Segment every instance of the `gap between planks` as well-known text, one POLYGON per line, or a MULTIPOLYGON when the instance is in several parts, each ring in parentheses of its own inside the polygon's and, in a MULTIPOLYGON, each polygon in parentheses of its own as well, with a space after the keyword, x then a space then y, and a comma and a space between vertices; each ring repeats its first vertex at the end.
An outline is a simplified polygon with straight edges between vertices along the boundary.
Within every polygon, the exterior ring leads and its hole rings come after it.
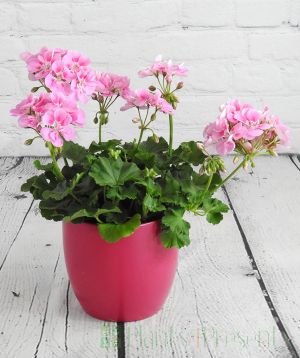
POLYGON ((280 332, 293 358, 300 358, 294 345, 275 307, 270 296, 257 264, 249 243, 246 236, 235 210, 229 195, 226 189, 225 184, 222 188, 225 195, 227 199, 229 206, 233 213, 233 215, 243 241, 245 249, 249 258, 250 263, 254 272, 257 272, 257 275, 255 275, 261 289, 263 297, 264 297, 269 309, 280 332))

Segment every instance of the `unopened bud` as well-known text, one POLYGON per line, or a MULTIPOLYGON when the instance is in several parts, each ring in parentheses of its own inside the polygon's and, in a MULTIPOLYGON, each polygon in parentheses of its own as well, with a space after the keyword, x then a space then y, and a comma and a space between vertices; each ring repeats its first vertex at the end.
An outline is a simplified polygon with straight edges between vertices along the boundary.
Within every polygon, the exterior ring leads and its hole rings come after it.
POLYGON ((32 93, 34 93, 38 91, 40 87, 33 87, 31 90, 32 93))
POLYGON ((204 143, 200 142, 197 142, 196 145, 199 150, 203 151, 205 147, 204 148, 204 143))
POLYGON ((153 132, 153 136, 152 137, 156 144, 157 143, 158 145, 159 141, 159 137, 155 134, 153 132))
POLYGON ((233 161, 234 164, 237 164, 238 163, 240 158, 238 156, 234 156, 233 161))
POLYGON ((156 119, 156 115, 157 114, 153 113, 150 118, 152 122, 153 121, 156 119))
POLYGON ((30 145, 31 145, 34 139, 34 138, 30 139, 27 139, 24 143, 24 144, 29 146, 30 145))
POLYGON ((94 92, 91 96, 92 100, 97 100, 98 98, 97 94, 95 93, 94 92))
POLYGON ((104 97, 100 95, 99 97, 98 95, 98 101, 99 103, 103 103, 104 101, 104 97))
POLYGON ((136 117, 132 119, 132 122, 135 123, 140 123, 141 122, 140 118, 136 117))
POLYGON ((94 117, 93 121, 96 125, 98 122, 98 117, 96 115, 95 118, 94 117))
POLYGON ((205 170, 204 166, 201 166, 199 170, 199 175, 204 175, 205 174, 205 170))
POLYGON ((247 161, 243 163, 243 167, 245 170, 246 172, 248 169, 248 161, 247 161))
POLYGON ((154 91, 156 90, 156 87, 152 85, 151 84, 148 88, 149 90, 153 92, 154 91))
POLYGON ((276 156, 277 157, 278 156, 277 152, 273 151, 275 150, 269 149, 268 152, 271 156, 276 156))
POLYGON ((176 87, 177 90, 181 89, 182 87, 183 89, 184 83, 182 81, 178 83, 176 87))

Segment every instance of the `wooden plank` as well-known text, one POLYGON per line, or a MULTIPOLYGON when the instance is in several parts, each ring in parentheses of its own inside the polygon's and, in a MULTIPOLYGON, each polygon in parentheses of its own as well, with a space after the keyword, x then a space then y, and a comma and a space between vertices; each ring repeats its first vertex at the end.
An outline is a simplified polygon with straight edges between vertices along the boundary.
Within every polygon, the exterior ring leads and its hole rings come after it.
POLYGON ((291 340, 290 345, 296 357, 300 355, 300 264, 299 256, 300 240, 299 220, 300 216, 300 163, 297 157, 282 156, 278 158, 258 158, 253 175, 239 174, 235 181, 230 182, 227 186, 227 190, 231 198, 232 204, 243 230, 250 249, 253 254, 260 273, 278 316, 278 322, 291 340))
POLYGON ((23 222, 33 201, 30 195, 20 192, 21 184, 30 176, 34 174, 35 170, 32 165, 32 160, 20 157, 22 158, 0 158, 0 236, 1 240, 0 251, 0 271, 4 264, 11 247, 14 243, 23 224, 23 222))
POLYGON ((39 346, 38 353, 38 358, 43 357, 48 358, 50 355, 56 357, 70 357, 74 358, 89 357, 103 357, 111 358, 117 356, 117 325, 114 323, 110 323, 97 320, 87 315, 81 308, 70 286, 65 266, 61 244, 61 233, 56 226, 60 227, 60 223, 55 223, 53 227, 57 233, 57 244, 60 248, 61 256, 57 266, 56 273, 52 286, 48 304, 47 317, 44 328, 42 339, 39 346))
MULTIPOLYGON (((180 252, 178 271, 172 291, 162 311, 150 318, 142 321, 125 325, 126 355, 132 358, 137 357, 197 357, 250 358, 287 357, 291 356, 268 307, 249 260, 232 212, 226 215, 225 219, 220 225, 214 226, 209 224, 202 218, 190 217, 192 225, 191 232, 192 244, 180 252)), ((224 195, 220 192, 220 198, 226 201, 224 195)))
MULTIPOLYGON (((18 231, 17 239, 11 247, 0 273, 0 338, 1 356, 10 358, 19 357, 25 358, 50 357, 93 357, 97 356, 110 357, 116 357, 116 347, 108 348, 101 340, 102 331, 106 331, 107 324, 95 320, 84 314, 68 286, 68 282, 64 265, 61 236, 61 224, 47 221, 40 217, 38 210, 38 203, 34 204, 26 215, 26 220, 22 220, 22 226, 18 231), (67 291, 69 296, 67 301, 67 291)), ((7 240, 5 234, 16 231, 13 220, 8 220, 5 227, 3 240, 7 240)), ((19 189, 11 184, 14 174, 3 186, 8 193, 15 193, 19 189)), ((15 216, 12 211, 5 214, 5 210, 14 210, 15 206, 6 206, 2 212, 6 217, 15 216)), ((25 160, 24 172, 29 172, 32 165, 32 160, 25 160)), ((116 324, 109 328, 116 337, 116 324)), ((6 199, 2 197, 2 205, 6 199)))

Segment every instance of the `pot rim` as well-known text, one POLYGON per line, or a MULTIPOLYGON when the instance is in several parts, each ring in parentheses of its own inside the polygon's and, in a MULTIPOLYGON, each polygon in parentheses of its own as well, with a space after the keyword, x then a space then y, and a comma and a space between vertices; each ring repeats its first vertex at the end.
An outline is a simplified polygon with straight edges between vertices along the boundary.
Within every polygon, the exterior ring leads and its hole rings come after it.
MULTIPOLYGON (((81 224, 81 225, 85 224, 83 225, 90 225, 95 226, 98 224, 94 223, 89 223, 85 222, 81 223, 73 223, 70 221, 66 221, 62 220, 62 224, 64 225, 65 224, 70 224, 77 225, 81 224)), ((148 222, 140 224, 137 228, 138 230, 138 228, 147 226, 151 224, 158 223, 161 221, 158 219, 156 220, 155 220, 148 222)))

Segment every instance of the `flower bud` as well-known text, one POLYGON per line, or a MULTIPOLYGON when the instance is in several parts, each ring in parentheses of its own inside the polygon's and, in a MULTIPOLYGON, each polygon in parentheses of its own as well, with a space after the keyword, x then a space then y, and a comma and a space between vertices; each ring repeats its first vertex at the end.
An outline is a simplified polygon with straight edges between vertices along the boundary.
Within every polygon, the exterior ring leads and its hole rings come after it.
POLYGON ((246 161, 245 163, 244 161, 243 167, 246 172, 248 169, 248 161, 246 161))
POLYGON ((277 157, 278 156, 277 152, 272 149, 269 149, 268 152, 271 156, 273 156, 277 157))
POLYGON ((154 121, 156 119, 156 115, 157 114, 153 113, 150 118, 151 121, 154 121))
POLYGON ((104 97, 100 95, 98 98, 98 102, 101 103, 105 102, 104 101, 104 97))
POLYGON ((34 93, 38 91, 40 87, 33 87, 31 90, 32 93, 34 93))
POLYGON ((98 122, 98 117, 96 115, 95 118, 94 117, 93 121, 96 125, 98 122))
POLYGON ((233 161, 234 164, 237 164, 238 163, 240 158, 238 156, 234 156, 233 161))
POLYGON ((178 83, 176 87, 177 90, 181 89, 182 87, 183 89, 184 83, 182 81, 178 83))
POLYGON ((98 98, 97 94, 95 93, 94 92, 91 96, 92 100, 97 100, 98 98))
POLYGON ((151 84, 148 88, 149 90, 153 92, 154 91, 156 90, 156 87, 152 85, 151 84))
POLYGON ((199 150, 203 151, 205 147, 204 148, 204 143, 200 142, 197 142, 196 145, 199 150))
POLYGON ((136 124, 136 123, 140 123, 141 122, 140 118, 136 117, 135 116, 132 120, 132 122, 136 124))
POLYGON ((158 145, 159 141, 159 138, 154 132, 152 137, 156 144, 157 143, 158 145))
POLYGON ((23 143, 28 146, 31 145, 34 139, 33 138, 32 139, 28 139, 23 143))

